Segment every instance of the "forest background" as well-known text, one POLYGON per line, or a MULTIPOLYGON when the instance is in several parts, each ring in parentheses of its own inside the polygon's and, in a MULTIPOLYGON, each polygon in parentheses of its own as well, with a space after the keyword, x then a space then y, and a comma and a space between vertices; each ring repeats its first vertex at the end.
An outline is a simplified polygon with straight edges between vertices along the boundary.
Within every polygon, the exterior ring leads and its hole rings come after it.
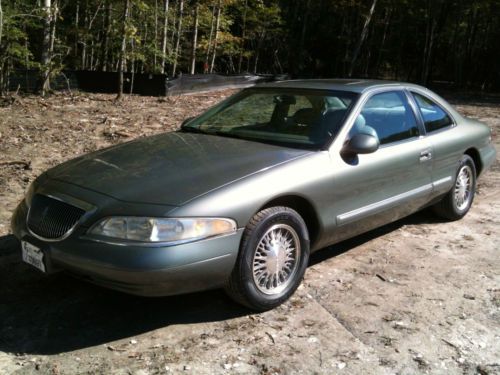
MULTIPOLYGON (((5 92, 11 74, 16 71, 30 69, 40 72, 40 90, 43 94, 50 90, 50 79, 64 70, 79 70, 165 74, 173 78, 179 74, 210 73, 235 74, 244 72, 275 74, 287 74, 291 77, 362 77, 403 80, 424 84, 441 83, 451 87, 495 91, 500 90, 500 0, 175 0, 0 0, 0 91, 5 92)), ((117 89, 122 91, 123 77, 117 89)))

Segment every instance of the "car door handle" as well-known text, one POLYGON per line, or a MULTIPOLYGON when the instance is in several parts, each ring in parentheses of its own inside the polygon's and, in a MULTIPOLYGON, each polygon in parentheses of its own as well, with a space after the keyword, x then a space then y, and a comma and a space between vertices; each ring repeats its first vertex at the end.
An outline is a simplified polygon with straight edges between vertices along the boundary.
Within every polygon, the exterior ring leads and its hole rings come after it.
POLYGON ((432 154, 431 150, 427 149, 420 152, 420 161, 423 162, 427 161, 432 159, 432 154))

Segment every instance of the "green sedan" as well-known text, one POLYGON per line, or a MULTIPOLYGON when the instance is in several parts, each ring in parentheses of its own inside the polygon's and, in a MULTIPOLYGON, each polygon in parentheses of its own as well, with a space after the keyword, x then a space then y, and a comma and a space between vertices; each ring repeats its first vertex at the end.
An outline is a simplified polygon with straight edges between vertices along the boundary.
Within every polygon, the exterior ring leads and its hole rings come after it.
POLYGON ((35 180, 13 215, 12 230, 21 241, 23 260, 46 273, 65 271, 84 280, 125 292, 145 296, 165 296, 222 287, 238 302, 255 310, 271 309, 286 301, 300 284, 312 252, 401 218, 430 205, 438 215, 450 220, 461 219, 469 210, 473 201, 477 177, 492 164, 496 156, 489 128, 480 122, 463 117, 439 96, 420 86, 398 82, 355 80, 302 80, 270 83, 243 90, 195 118, 185 121, 179 131, 139 139, 82 156, 50 169, 35 180))

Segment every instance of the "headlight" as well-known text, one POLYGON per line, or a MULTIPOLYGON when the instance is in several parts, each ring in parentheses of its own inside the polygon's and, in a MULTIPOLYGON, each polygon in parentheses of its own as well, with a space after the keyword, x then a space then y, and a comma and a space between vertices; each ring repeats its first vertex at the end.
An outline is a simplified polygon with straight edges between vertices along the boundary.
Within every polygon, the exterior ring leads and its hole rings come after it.
POLYGON ((235 221, 227 218, 160 218, 138 217, 111 217, 102 220, 95 225, 89 230, 89 234, 118 239, 151 243, 164 242, 192 241, 214 236, 219 235, 227 234, 235 231, 237 227, 235 221))

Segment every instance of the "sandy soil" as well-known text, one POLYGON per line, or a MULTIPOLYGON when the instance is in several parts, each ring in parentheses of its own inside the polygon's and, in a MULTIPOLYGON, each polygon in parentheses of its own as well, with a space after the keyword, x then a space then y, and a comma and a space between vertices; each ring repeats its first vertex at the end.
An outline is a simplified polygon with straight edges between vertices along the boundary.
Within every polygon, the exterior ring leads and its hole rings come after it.
MULTIPOLYGON (((98 95, 55 96, 45 100, 34 97, 21 98, 12 103, 0 101, 0 237, 0 308, 0 374, 164 374, 171 373, 204 374, 222 373, 277 374, 313 373, 328 374, 500 374, 500 165, 498 161, 479 181, 478 193, 471 212, 461 221, 450 223, 439 221, 430 212, 423 212, 317 253, 313 256, 302 286, 290 301, 270 312, 254 314, 233 303, 220 291, 157 299, 145 299, 126 295, 79 282, 61 274, 46 277, 21 262, 17 241, 9 233, 9 217, 30 181, 47 168, 79 154, 138 137, 175 129, 185 117, 192 116, 231 92, 227 91, 168 99, 131 97, 120 103, 112 102, 112 96, 98 95)), ((498 98, 474 99, 453 97, 462 114, 480 119, 494 128, 494 141, 500 151, 500 107, 498 98)))

